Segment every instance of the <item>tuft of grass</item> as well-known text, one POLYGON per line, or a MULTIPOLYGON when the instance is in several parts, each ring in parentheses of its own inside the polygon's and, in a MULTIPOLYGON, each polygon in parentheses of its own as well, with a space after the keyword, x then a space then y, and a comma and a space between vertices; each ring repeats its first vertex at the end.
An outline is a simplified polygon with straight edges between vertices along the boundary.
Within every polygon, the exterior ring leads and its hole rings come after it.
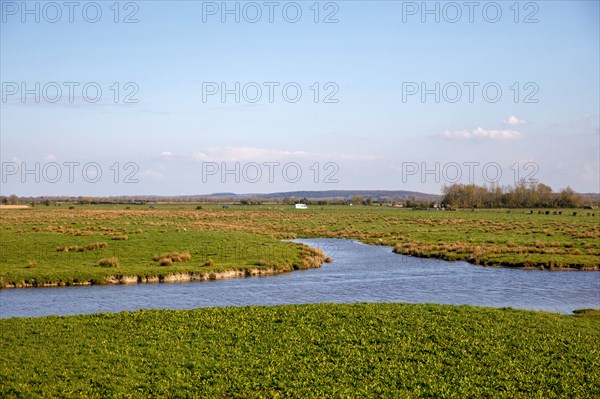
POLYGON ((107 243, 105 242, 92 242, 94 243, 87 244, 86 247, 87 250, 93 250, 102 248, 107 247, 107 243))
POLYGON ((112 235, 111 240, 120 241, 128 240, 128 236, 126 235, 121 235, 117 236, 113 236, 112 235))
POLYGON ((181 252, 183 253, 175 252, 172 252, 168 253, 164 253, 153 257, 153 260, 156 261, 160 262, 165 259, 170 259, 171 263, 176 262, 186 262, 190 260, 191 260, 191 254, 188 252, 181 252))
POLYGON ((217 263, 212 259, 208 259, 204 262, 204 266, 213 266, 217 263))
POLYGON ((172 266, 173 262, 173 261, 171 258, 167 257, 162 257, 164 258, 159 258, 158 261, 161 267, 162 266, 172 266))
POLYGON ((99 266, 106 267, 115 267, 119 265, 119 259, 116 257, 113 257, 109 258, 104 258, 102 259, 98 262, 99 266))

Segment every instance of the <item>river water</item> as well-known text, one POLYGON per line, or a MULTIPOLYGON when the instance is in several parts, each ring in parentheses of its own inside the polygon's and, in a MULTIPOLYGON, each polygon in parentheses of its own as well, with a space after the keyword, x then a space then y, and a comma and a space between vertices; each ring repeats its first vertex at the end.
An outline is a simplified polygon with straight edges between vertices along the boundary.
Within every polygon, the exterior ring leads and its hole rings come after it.
POLYGON ((326 302, 346 303, 359 302, 395 302, 461 304, 496 307, 506 307, 567 313, 579 308, 600 308, 600 272, 524 270, 475 266, 468 263, 416 258, 395 254, 390 247, 366 245, 356 241, 336 239, 300 239, 294 241, 320 248, 335 261, 318 269, 313 269, 272 276, 233 279, 203 282, 46 288, 10 289, 0 290, 0 318, 129 311, 143 308, 164 309, 185 309, 197 307, 296 304, 326 302))

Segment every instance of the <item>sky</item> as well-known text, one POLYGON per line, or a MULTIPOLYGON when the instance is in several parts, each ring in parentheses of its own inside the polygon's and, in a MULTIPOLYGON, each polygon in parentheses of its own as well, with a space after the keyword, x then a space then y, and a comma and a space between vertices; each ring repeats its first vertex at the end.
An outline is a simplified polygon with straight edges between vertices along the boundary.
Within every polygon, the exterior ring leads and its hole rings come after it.
POLYGON ((510 185, 521 179, 543 182, 557 191, 568 186, 579 192, 600 192, 600 42, 598 1, 477 2, 335 1, 270 1, 244 2, 169 1, 26 2, 2 0, 0 29, 2 94, 0 119, 1 195, 31 196, 195 195, 219 192, 256 193, 311 190, 406 190, 438 194, 446 183, 510 185))

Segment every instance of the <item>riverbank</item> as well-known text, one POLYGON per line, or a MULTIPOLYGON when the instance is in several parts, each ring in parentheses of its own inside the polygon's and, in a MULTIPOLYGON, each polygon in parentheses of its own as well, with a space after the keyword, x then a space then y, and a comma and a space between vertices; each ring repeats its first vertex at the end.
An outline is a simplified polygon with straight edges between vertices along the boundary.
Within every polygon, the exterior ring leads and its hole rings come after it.
POLYGON ((123 275, 107 274, 101 279, 78 280, 78 279, 66 281, 61 280, 55 281, 34 281, 6 282, 0 280, 0 288, 20 288, 77 286, 119 284, 143 284, 178 283, 196 281, 209 281, 233 278, 240 278, 260 276, 266 276, 312 268, 320 268, 325 261, 331 262, 320 249, 302 245, 299 254, 299 261, 294 263, 287 261, 282 264, 277 264, 270 262, 259 267, 241 267, 234 269, 223 269, 223 267, 205 267, 203 271, 177 272, 170 273, 166 271, 158 275, 123 275))
POLYGON ((572 257, 572 260, 565 260, 559 261, 552 259, 547 261, 541 260, 536 260, 531 256, 527 256, 528 250, 526 247, 521 247, 506 249, 495 249, 482 246, 472 253, 466 252, 461 245, 451 244, 420 245, 412 243, 406 244, 398 244, 393 248, 393 252, 398 254, 423 258, 431 258, 449 261, 465 261, 477 266, 503 267, 527 270, 552 270, 575 271, 596 271, 600 270, 600 264, 586 263, 580 262, 576 257, 572 257), (511 252, 513 257, 510 261, 504 260, 494 261, 493 257, 506 252, 511 252))
POLYGON ((395 304, 365 304, 345 305, 319 304, 268 307, 214 308, 187 310, 159 310, 74 316, 0 320, 0 396, 7 398, 28 396, 55 397, 58 392, 67 397, 146 397, 150 396, 247 397, 380 397, 391 396, 414 397, 434 396, 455 397, 600 397, 600 383, 596 377, 600 360, 600 318, 564 316, 549 313, 463 306, 395 304))
POLYGON ((104 280, 98 282, 93 280, 83 281, 78 281, 68 284, 66 282, 44 283, 31 283, 27 282, 15 283, 6 283, 1 288, 22 288, 45 287, 81 286, 96 285, 119 284, 143 284, 172 283, 199 281, 219 280, 223 279, 273 275, 293 271, 289 269, 255 268, 249 268, 241 270, 233 270, 199 273, 194 272, 170 274, 155 276, 128 276, 110 275, 106 276, 104 280))

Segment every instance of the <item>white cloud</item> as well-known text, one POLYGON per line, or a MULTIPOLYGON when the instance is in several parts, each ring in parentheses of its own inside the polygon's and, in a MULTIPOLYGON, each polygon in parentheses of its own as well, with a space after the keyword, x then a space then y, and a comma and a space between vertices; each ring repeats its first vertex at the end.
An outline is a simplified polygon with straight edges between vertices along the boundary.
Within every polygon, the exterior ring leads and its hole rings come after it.
POLYGON ((511 140, 519 138, 522 134, 520 132, 512 130, 487 130, 480 127, 472 131, 463 130, 461 131, 447 131, 442 132, 441 137, 452 139, 459 139, 470 140, 474 139, 505 140, 511 140))
POLYGON ((44 156, 44 160, 48 162, 52 162, 56 161, 57 157, 53 154, 45 154, 44 156))
POLYGON ((317 153, 311 153, 303 151, 286 151, 263 148, 247 147, 212 147, 203 152, 195 151, 192 156, 195 160, 202 161, 267 161, 283 159, 298 158, 303 158, 321 156, 317 153))
POLYGON ((528 123, 524 120, 522 120, 517 117, 513 115, 509 117, 503 122, 505 125, 514 126, 525 124, 528 123))
POLYGON ((309 162, 318 161, 328 162, 333 161, 367 161, 379 159, 378 157, 367 154, 322 153, 314 152, 301 151, 279 150, 266 148, 248 147, 211 147, 201 151, 197 150, 192 153, 191 157, 194 161, 207 162, 262 162, 293 161, 300 162, 305 161, 309 162))
POLYGON ((169 151, 164 151, 161 153, 161 157, 171 157, 173 154, 169 151))

